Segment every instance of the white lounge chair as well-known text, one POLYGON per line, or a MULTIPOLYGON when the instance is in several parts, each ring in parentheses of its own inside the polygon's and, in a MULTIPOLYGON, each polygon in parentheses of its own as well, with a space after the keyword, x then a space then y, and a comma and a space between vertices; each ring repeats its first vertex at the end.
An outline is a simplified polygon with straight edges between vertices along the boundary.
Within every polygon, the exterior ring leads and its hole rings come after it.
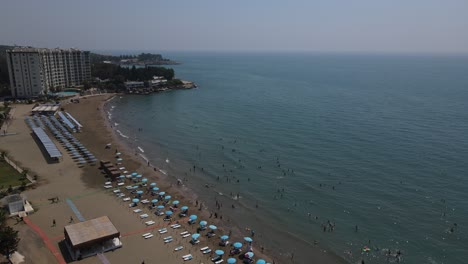
POLYGON ((150 233, 146 233, 142 235, 144 237, 152 234, 150 233))
POLYGON ((180 228, 182 226, 180 224, 177 224, 170 226, 174 229, 180 228))
POLYGON ((168 236, 168 237, 163 238, 163 240, 167 240, 172 239, 172 236, 168 236))
POLYGON ((140 215, 140 218, 143 219, 148 217, 148 214, 144 214, 140 215))
POLYGON ((173 241, 172 237, 171 239, 165 240, 164 239, 164 243, 169 243, 173 241))
POLYGON ((122 192, 118 189, 114 190, 113 189, 113 193, 118 193, 122 192))
POLYGON ((114 187, 111 185, 104 185, 104 188, 107 189, 114 187))
POLYGON ((174 251, 179 251, 183 249, 185 247, 181 246, 179 246, 175 248, 174 251))
POLYGON ((116 185, 120 186, 123 186, 125 183, 121 182, 123 183, 119 183, 116 185))
POLYGON ((138 213, 142 212, 142 209, 137 209, 133 210, 134 213, 138 213))
POLYGON ((181 232, 180 235, 182 235, 182 236, 189 233, 187 232, 189 231, 183 231, 185 232, 181 232))
POLYGON ((212 250, 211 249, 207 249, 201 252, 204 254, 208 254, 212 252, 212 250))
POLYGON ((153 237, 153 234, 150 234, 150 235, 143 237, 146 239, 153 237))
POLYGON ((201 250, 199 251, 204 251, 211 248, 207 247, 203 247, 199 249, 201 250))
POLYGON ((225 260, 222 259, 213 263, 218 264, 219 264, 223 262, 225 260))
POLYGON ((181 237, 185 238, 191 236, 191 234, 189 233, 186 234, 181 237))
POLYGON ((193 258, 191 254, 186 255, 182 256, 182 258, 184 261, 188 261, 192 259, 193 258))
POLYGON ((141 201, 142 204, 146 204, 149 203, 149 200, 146 199, 141 201))
POLYGON ((104 183, 106 185, 111 185, 113 183, 109 181, 104 183))
POLYGON ((146 225, 149 226, 155 224, 155 221, 149 221, 145 222, 146 225))
POLYGON ((132 190, 134 188, 131 186, 126 186, 125 188, 128 190, 132 190))
POLYGON ((123 201, 130 201, 130 198, 128 197, 124 198, 123 197, 123 201))

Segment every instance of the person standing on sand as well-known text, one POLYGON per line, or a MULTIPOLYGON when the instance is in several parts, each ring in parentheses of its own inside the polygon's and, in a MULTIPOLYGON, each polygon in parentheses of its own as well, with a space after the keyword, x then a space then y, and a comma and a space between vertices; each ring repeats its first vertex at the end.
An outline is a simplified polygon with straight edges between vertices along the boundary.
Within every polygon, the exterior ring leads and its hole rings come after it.
POLYGON ((54 218, 52 222, 52 227, 55 227, 56 225, 56 221, 54 218))

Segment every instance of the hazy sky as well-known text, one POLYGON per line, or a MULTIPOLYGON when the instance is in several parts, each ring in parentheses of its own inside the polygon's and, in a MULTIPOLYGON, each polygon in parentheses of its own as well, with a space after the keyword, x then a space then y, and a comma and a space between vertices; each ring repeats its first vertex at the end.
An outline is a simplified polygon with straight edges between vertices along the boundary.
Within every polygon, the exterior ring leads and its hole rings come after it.
POLYGON ((164 0, 105 0, 0 0, 0 44, 30 45, 40 47, 77 47, 83 49, 142 50, 205 50, 228 51, 263 51, 382 52, 431 52, 468 53, 468 0, 282 0, 164 0))

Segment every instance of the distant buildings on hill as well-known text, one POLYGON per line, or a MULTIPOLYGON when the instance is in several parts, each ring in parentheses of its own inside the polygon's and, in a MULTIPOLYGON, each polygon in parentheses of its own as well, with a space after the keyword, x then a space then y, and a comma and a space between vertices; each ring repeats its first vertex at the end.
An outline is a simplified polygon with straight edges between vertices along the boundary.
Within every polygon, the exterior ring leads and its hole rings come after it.
POLYGON ((8 66, 11 92, 13 97, 33 97, 45 94, 52 89, 62 88, 81 85, 83 81, 91 79, 90 55, 90 51, 83 51, 76 49, 61 49, 57 48, 53 49, 22 47, 17 47, 7 51, 7 62, 8 66))

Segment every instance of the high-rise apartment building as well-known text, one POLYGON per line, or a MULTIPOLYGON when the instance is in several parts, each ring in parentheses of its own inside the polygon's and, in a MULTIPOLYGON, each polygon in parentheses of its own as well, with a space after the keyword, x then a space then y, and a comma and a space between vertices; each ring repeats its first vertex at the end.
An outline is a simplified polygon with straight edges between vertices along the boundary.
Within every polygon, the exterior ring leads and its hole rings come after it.
POLYGON ((62 88, 74 86, 83 84, 82 82, 91 78, 90 61, 90 52, 76 49, 49 49, 25 47, 18 47, 11 50, 7 50, 7 59, 11 88, 13 97, 30 97, 45 94, 51 89, 56 88, 62 88))

